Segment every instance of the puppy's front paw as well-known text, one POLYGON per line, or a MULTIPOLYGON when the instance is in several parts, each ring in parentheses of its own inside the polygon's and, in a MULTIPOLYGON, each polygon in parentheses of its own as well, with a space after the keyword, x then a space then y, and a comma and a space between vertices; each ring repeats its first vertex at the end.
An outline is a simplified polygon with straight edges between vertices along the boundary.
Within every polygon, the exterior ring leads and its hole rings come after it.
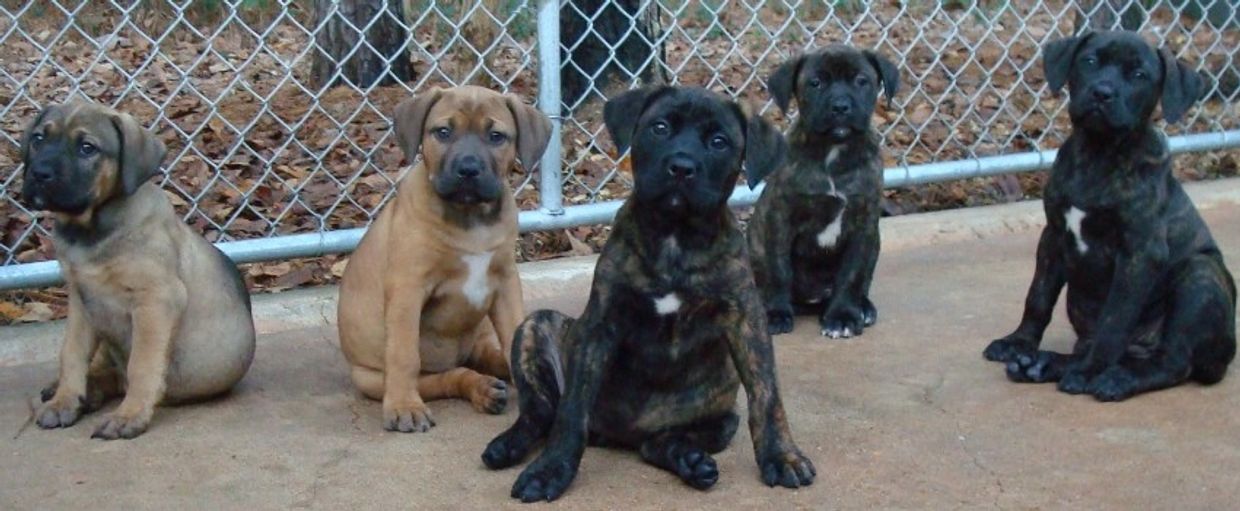
POLYGON ((1090 379, 1084 370, 1078 367, 1073 367, 1066 370, 1059 381, 1057 387, 1061 391, 1070 394, 1080 394, 1086 392, 1090 379))
POLYGON ((983 355, 986 360, 1006 363, 1015 361, 1018 356, 1033 358, 1037 357, 1037 341, 1016 333, 993 341, 985 348, 983 355))
POLYGON ((70 396, 52 397, 43 404, 36 413, 36 423, 40 428, 49 429, 69 427, 78 421, 82 414, 85 407, 85 396, 70 396))
POLYGON ((511 467, 525 459, 533 448, 537 437, 532 433, 524 428, 519 419, 517 424, 496 437, 489 443, 481 456, 483 462, 489 469, 496 470, 511 467))
POLYGON ((577 467, 562 456, 544 453, 521 473, 512 488, 511 497, 526 503, 540 501, 551 501, 561 496, 566 490, 576 475, 577 467))
POLYGON ((1125 400, 1136 394, 1139 383, 1130 371, 1119 366, 1112 366, 1097 376, 1087 385, 1086 392, 1094 396, 1097 400, 1105 402, 1112 402, 1125 400))
POLYGON ((471 389, 468 397, 472 405, 478 412, 492 414, 499 414, 503 412, 508 402, 508 385, 502 380, 487 375, 477 379, 475 386, 471 389))
POLYGON ((820 325, 822 329, 822 335, 833 339, 854 337, 861 335, 865 325, 864 318, 861 310, 853 307, 839 307, 834 310, 827 310, 820 319, 820 325))
POLYGON ((793 312, 789 309, 772 309, 767 312, 768 326, 768 333, 771 335, 776 335, 788 333, 793 331, 794 321, 793 312))
POLYGON ((108 440, 123 439, 133 439, 146 431, 149 423, 149 413, 141 413, 131 414, 123 413, 119 410, 106 416, 103 423, 98 426, 92 434, 92 438, 108 440))
POLYGON ((396 405, 385 402, 383 408, 383 426, 385 430, 409 433, 414 432, 425 432, 434 427, 435 423, 428 408, 425 403, 419 402, 396 405))
POLYGON ((812 462, 807 458, 795 446, 782 449, 773 449, 757 458, 763 481, 766 485, 771 486, 779 485, 788 488, 795 488, 812 485, 816 474, 816 470, 812 462))
POLYGON ((674 464, 676 473, 685 483, 694 488, 701 490, 709 489, 717 483, 719 476, 718 468, 714 459, 706 452, 695 446, 687 446, 680 452, 675 454, 674 464))

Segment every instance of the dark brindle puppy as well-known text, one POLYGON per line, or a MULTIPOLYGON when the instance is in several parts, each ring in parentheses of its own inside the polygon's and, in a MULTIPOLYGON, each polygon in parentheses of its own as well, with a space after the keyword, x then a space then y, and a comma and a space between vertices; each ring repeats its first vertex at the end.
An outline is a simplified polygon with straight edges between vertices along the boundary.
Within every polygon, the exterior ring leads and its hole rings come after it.
MULTIPOLYGON (((787 112, 791 98, 796 98, 800 114, 791 132, 791 159, 768 179, 768 185, 756 205, 747 232, 756 281, 765 301, 769 330, 773 335, 792 331, 794 308, 819 315, 823 335, 835 338, 856 336, 877 320, 877 312, 868 295, 880 248, 879 229, 882 170, 879 139, 870 124, 880 86, 889 100, 898 88, 898 71, 890 62, 874 53, 843 46, 832 46, 786 62, 769 78, 768 87, 780 108, 787 112)), ((750 176, 753 186, 761 176, 750 176)))
POLYGON ((1048 85, 1054 91, 1068 83, 1073 132, 1058 153, 1045 191, 1044 206, 1048 222, 1039 242, 1035 274, 1026 299, 1024 317, 1014 333, 991 343, 985 350, 985 358, 1006 363, 1009 379, 1022 382, 1057 382, 1062 392, 1090 394, 1102 401, 1122 400, 1142 392, 1170 387, 1191 379, 1207 385, 1221 381, 1235 352, 1236 286, 1208 229, 1172 173, 1167 140, 1150 120, 1160 98, 1164 119, 1177 121, 1202 92, 1200 77, 1165 50, 1156 51, 1134 33, 1100 32, 1052 42, 1046 47, 1044 61, 1048 85), (1069 318, 1079 338, 1071 356, 1037 350, 1057 298, 1066 283, 1069 318))
POLYGON ((794 445, 777 388, 774 357, 760 297, 754 286, 743 237, 726 203, 744 162, 750 172, 763 174, 779 163, 787 147, 780 133, 758 116, 745 113, 739 106, 703 89, 661 87, 631 91, 605 104, 605 122, 620 151, 631 145, 635 180, 634 193, 617 215, 614 230, 598 262, 585 314, 575 320, 553 311, 536 311, 517 329, 511 360, 521 413, 515 425, 492 441, 482 456, 488 468, 504 468, 522 461, 539 440, 549 436, 548 447, 516 480, 511 495, 526 502, 558 498, 574 479, 586 443, 636 449, 645 461, 673 473, 695 488, 710 488, 718 479, 717 465, 710 455, 727 447, 739 421, 734 409, 739 384, 744 384, 749 401, 749 423, 762 479, 769 485, 804 486, 814 481, 814 467, 794 445))

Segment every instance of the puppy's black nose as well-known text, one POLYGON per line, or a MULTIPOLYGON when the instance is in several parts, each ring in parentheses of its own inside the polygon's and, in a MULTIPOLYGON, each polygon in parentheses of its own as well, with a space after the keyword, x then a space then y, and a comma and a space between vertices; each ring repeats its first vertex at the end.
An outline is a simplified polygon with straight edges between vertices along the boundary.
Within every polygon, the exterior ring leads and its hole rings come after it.
POLYGON ((830 106, 832 112, 841 115, 849 113, 851 109, 851 104, 847 99, 839 98, 831 101, 830 106))
POLYGON ((1092 92, 1093 97, 1098 101, 1107 102, 1111 101, 1115 96, 1115 88, 1109 84, 1103 83, 1095 86, 1092 92))
POLYGON ((54 170, 46 166, 32 166, 29 171, 29 175, 35 182, 46 183, 52 181, 55 176, 54 170))
POLYGON ((687 157, 674 157, 669 160, 667 170, 674 177, 681 179, 691 179, 695 176, 697 169, 698 163, 687 157))
POLYGON ((455 165, 455 169, 458 176, 462 178, 474 178, 478 176, 482 173, 483 167, 481 159, 476 156, 470 155, 459 158, 455 165))

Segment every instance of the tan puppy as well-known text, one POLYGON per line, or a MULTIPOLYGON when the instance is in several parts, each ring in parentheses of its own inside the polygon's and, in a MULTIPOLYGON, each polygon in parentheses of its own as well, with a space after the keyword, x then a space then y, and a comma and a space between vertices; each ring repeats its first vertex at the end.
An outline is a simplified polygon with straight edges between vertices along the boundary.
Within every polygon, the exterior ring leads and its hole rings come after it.
POLYGON ((518 213, 507 179, 519 157, 528 169, 541 156, 549 140, 551 122, 542 113, 518 100, 483 88, 469 86, 452 89, 437 89, 401 103, 396 110, 395 133, 408 161, 422 156, 362 239, 343 276, 337 313, 342 351, 352 367, 352 381, 365 396, 383 401, 383 427, 396 432, 426 431, 435 425, 425 401, 454 397, 468 399, 478 411, 501 413, 507 403, 507 386, 498 378, 509 378, 508 358, 512 337, 523 312, 521 288, 514 259, 518 213))
POLYGON ((180 221, 163 192, 148 179, 157 173, 166 152, 164 145, 130 116, 96 104, 83 102, 52 106, 42 111, 28 129, 22 148, 24 165, 23 202, 32 209, 50 211, 55 220, 54 239, 57 255, 69 292, 69 310, 58 381, 43 391, 44 404, 37 412, 37 424, 43 428, 68 427, 112 397, 124 395, 123 401, 92 434, 99 439, 133 438, 145 431, 157 404, 201 399, 226 392, 245 375, 254 355, 254 334, 249 297, 238 271, 226 256, 180 221))

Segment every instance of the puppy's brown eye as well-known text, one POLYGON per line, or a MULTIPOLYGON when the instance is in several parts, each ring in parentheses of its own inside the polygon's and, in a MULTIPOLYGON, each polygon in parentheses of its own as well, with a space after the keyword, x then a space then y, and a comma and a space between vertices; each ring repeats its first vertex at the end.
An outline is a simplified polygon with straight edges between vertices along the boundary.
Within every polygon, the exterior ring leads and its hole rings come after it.
POLYGON ((1097 58, 1092 56, 1088 56, 1083 59, 1084 63, 1090 66, 1094 66, 1098 64, 1097 58))
POLYGON ((864 87, 870 85, 870 79, 864 75, 856 75, 855 82, 857 86, 864 87))
POLYGON ((808 83, 809 86, 813 88, 818 88, 820 87, 822 82, 819 78, 815 77, 816 78, 811 78, 808 83))
POLYGON ((1137 70, 1133 72, 1133 78, 1143 80, 1148 78, 1150 76, 1145 71, 1141 70, 1137 70))
POLYGON ((441 141, 445 141, 449 139, 452 133, 450 129, 446 127, 442 127, 434 129, 432 133, 437 140, 441 141))
POLYGON ((662 121, 658 121, 652 125, 651 130, 653 134, 661 136, 668 134, 670 130, 670 126, 666 122, 662 121))
POLYGON ((715 135, 710 141, 709 145, 711 149, 718 150, 727 150, 730 146, 730 142, 725 136, 721 135, 715 135))
POLYGON ((89 157, 94 156, 98 152, 98 148, 92 144, 87 142, 84 142, 79 145, 78 149, 80 157, 89 157))
POLYGON ((495 145, 499 145, 503 143, 508 139, 507 135, 501 132, 497 131, 491 131, 489 134, 489 142, 495 145))
POLYGON ((31 136, 31 141, 30 143, 33 148, 37 148, 45 141, 45 136, 41 133, 36 133, 31 136))

